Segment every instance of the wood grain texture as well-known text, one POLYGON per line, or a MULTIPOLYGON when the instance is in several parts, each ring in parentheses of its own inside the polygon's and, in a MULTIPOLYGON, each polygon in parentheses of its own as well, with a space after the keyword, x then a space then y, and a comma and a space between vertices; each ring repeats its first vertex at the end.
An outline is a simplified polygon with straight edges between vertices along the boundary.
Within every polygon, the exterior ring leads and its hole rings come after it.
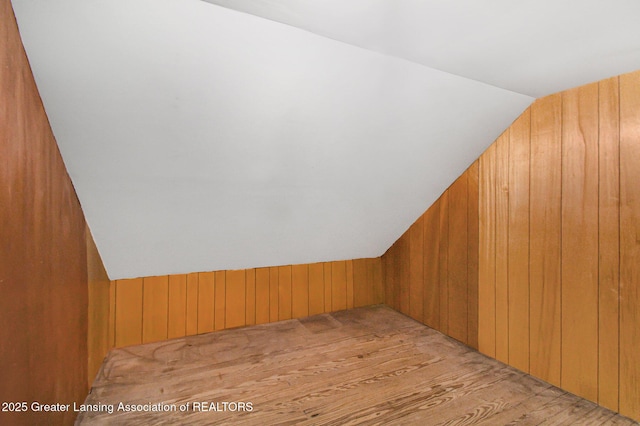
POLYGON ((186 278, 187 297, 186 306, 186 336, 198 334, 198 315, 199 293, 199 273, 189 273, 186 278))
POLYGON ((357 259, 353 261, 353 271, 354 293, 354 307, 360 307, 372 304, 373 286, 369 284, 368 264, 367 259, 357 259))
POLYGON ((226 275, 227 271, 215 271, 215 281, 214 304, 214 330, 222 330, 227 327, 226 322, 227 311, 226 308, 226 275))
POLYGON ((619 215, 620 185, 619 174, 620 170, 619 133, 619 90, 618 77, 599 82, 599 222, 598 226, 599 254, 598 269, 599 273, 598 338, 598 403, 614 411, 618 411, 619 387, 619 302, 620 226, 619 215))
POLYGON ((332 311, 344 310, 347 306, 347 289, 346 266, 346 261, 336 261, 331 263, 331 289, 332 311))
POLYGON ((409 231, 407 230, 400 238, 396 247, 396 268, 394 269, 396 276, 395 280, 396 284, 396 299, 398 300, 400 313, 401 312, 406 315, 410 315, 410 288, 409 284, 410 280, 410 240, 409 231))
POLYGON ((109 349, 115 347, 115 326, 116 314, 115 310, 116 306, 116 281, 111 279, 110 284, 110 294, 109 317, 109 341, 109 349))
POLYGON ((246 325, 246 270, 228 270, 226 274, 225 301, 225 328, 231 328, 240 327, 246 325))
POLYGON ((640 420, 640 366, 638 351, 640 347, 640 278, 640 184, 640 101, 640 72, 620 76, 620 247, 620 355, 620 384, 619 405, 620 413, 640 420))
POLYGON ((143 343, 153 342, 167 339, 168 313, 168 276, 155 276, 153 277, 145 277, 143 280, 143 307, 142 330, 142 339, 143 343))
POLYGON ((323 312, 331 312, 332 308, 332 266, 331 262, 324 262, 323 265, 324 294, 324 308, 323 312))
POLYGON ((508 324, 508 342, 509 364, 525 372, 529 372, 529 207, 530 145, 530 109, 527 109, 512 125, 509 130, 509 209, 508 226, 509 230, 508 241, 508 324))
POLYGON ((408 285, 410 298, 409 303, 409 316, 419 321, 423 321, 424 313, 424 257, 424 241, 423 218, 422 216, 409 228, 409 268, 410 272, 408 285))
POLYGON ((496 329, 495 356, 498 360, 507 363, 509 358, 509 301, 508 268, 509 216, 509 188, 508 183, 509 159, 509 131, 505 131, 495 143, 496 147, 495 200, 495 288, 495 325, 496 329))
POLYGON ((537 100, 531 107, 531 159, 530 192, 530 359, 530 373, 555 385, 560 385, 561 351, 561 182, 561 127, 562 95, 556 94, 537 100))
POLYGON ((495 280, 496 276, 495 265, 496 254, 495 233, 496 223, 495 208, 496 188, 495 184, 496 164, 496 147, 493 143, 482 155, 479 160, 479 237, 480 241, 479 248, 479 289, 478 294, 479 302, 479 334, 478 338, 479 350, 488 356, 495 357, 496 335, 496 293, 495 280))
POLYGON ((468 239, 467 244, 467 320, 468 335, 466 343, 474 349, 478 349, 478 273, 479 249, 479 161, 475 161, 466 172, 468 181, 467 224, 468 239))
POLYGON ((214 272, 203 272, 198 274, 198 283, 197 326, 198 334, 214 331, 214 316, 215 284, 215 276, 214 272))
POLYGON ((447 310, 448 316, 448 335, 464 343, 467 343, 467 326, 468 322, 467 301, 467 245, 468 241, 467 226, 468 180, 466 172, 454 182, 447 192, 449 203, 448 217, 449 221, 448 236, 448 260, 447 264, 448 274, 448 306, 447 310))
POLYGON ((351 309, 354 308, 354 285, 353 264, 354 260, 346 260, 346 285, 347 309, 351 309))
POLYGON ((309 315, 309 264, 303 264, 301 265, 292 265, 292 318, 301 318, 309 315))
POLYGON ((315 315, 324 312, 325 305, 324 300, 324 267, 322 263, 309 264, 309 315, 315 315))
POLYGON ((292 268, 289 264, 288 266, 280 266, 278 269, 278 279, 279 309, 278 320, 287 320, 292 318, 292 268))
POLYGON ((270 308, 269 313, 269 321, 272 322, 278 321, 279 313, 279 271, 278 267, 269 267, 269 287, 270 291, 269 304, 270 308))
POLYGON ((256 325, 256 281, 255 268, 245 270, 246 291, 245 300, 245 305, 246 309, 245 316, 245 321, 246 325, 256 325))
POLYGON ((597 402, 598 391, 598 184, 598 83, 562 92, 562 301, 562 338, 561 349, 562 355, 561 384, 563 388, 577 395, 597 402))
POLYGON ((424 254, 424 263, 423 267, 424 275, 423 304, 424 324, 435 329, 440 329, 440 256, 439 252, 440 248, 440 205, 438 199, 424 214, 423 230, 424 254))
POLYGON ((143 300, 143 278, 137 279, 116 280, 116 301, 115 344, 118 347, 140 344, 142 343, 143 300))
POLYGON ((169 339, 178 337, 182 337, 186 335, 186 319, 187 297, 187 277, 185 274, 169 275, 168 300, 168 319, 167 336, 169 339))
POLYGON ((448 323, 449 319, 448 304, 449 297, 448 286, 448 256, 449 234, 449 200, 448 191, 441 195, 438 202, 440 209, 439 216, 439 241, 440 245, 439 250, 439 294, 440 326, 439 331, 448 334, 448 323))
POLYGON ((269 283, 270 273, 269 268, 255 268, 256 282, 256 324, 262 324, 270 322, 270 287, 269 283))

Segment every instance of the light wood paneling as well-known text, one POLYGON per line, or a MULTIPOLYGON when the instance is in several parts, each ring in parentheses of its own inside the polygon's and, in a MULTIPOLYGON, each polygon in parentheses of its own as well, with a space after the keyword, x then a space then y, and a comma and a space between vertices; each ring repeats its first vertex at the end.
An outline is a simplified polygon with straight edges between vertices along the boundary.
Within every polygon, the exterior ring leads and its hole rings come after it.
POLYGON ((120 347, 138 344, 142 343, 143 297, 143 278, 134 279, 116 280, 116 289, 115 346, 120 347))
POLYGON ((309 265, 305 264, 300 265, 293 265, 292 270, 292 318, 301 318, 309 315, 309 265))
POLYGON ((353 264, 353 260, 346 260, 346 278, 347 282, 346 285, 347 309, 351 309, 354 308, 354 287, 353 264))
POLYGON ((423 271, 424 275, 423 305, 424 323, 430 327, 440 330, 440 257, 439 253, 440 247, 440 209, 439 200, 438 200, 425 212, 423 221, 424 261, 423 271))
POLYGON ((495 325, 496 329, 495 358, 507 364, 509 357, 509 345, 508 341, 509 329, 508 256, 509 226, 509 191, 508 182, 509 160, 509 131, 505 131, 495 143, 496 147, 495 200, 495 296, 495 325))
POLYGON ((116 306, 116 281, 112 280, 109 287, 110 293, 109 318, 109 348, 115 347, 115 324, 116 314, 115 310, 116 306))
POLYGON ((225 301, 225 328, 233 328, 246 325, 246 316, 247 312, 246 301, 246 270, 228 270, 226 274, 225 301))
POLYGON ((449 203, 448 260, 447 264, 448 274, 448 335, 462 342, 467 342, 467 326, 468 322, 467 301, 467 245, 468 239, 467 226, 468 181, 466 172, 451 185, 447 192, 449 203))
POLYGON ((640 72, 620 76, 620 247, 620 367, 620 385, 619 405, 620 413, 640 420, 640 357, 639 353, 640 341, 640 183, 640 72))
POLYGON ((212 272, 203 272, 198 274, 198 295, 197 330, 198 334, 214 331, 214 307, 215 285, 215 274, 212 272))
POLYGON ((597 402, 598 385, 598 178, 598 83, 563 92, 562 107, 562 304, 562 332, 561 349, 562 355, 561 384, 564 389, 597 402))
POLYGON ((278 321, 279 309, 279 272, 278 267, 269 267, 269 279, 270 297, 269 306, 270 304, 269 316, 270 322, 278 321))
POLYGON ((168 302, 168 318, 167 337, 170 338, 183 337, 186 333, 186 318, 187 296, 187 277, 184 273, 177 275, 169 275, 168 302))
POLYGON ((508 256, 508 363, 513 366, 525 372, 529 372, 529 195, 530 155, 530 112, 528 108, 513 124, 509 130, 509 178, 508 256))
POLYGON ((619 387, 619 264, 619 206, 620 194, 619 167, 620 163, 619 140, 619 92, 618 77, 599 82, 599 254, 598 269, 599 273, 598 350, 598 403, 614 411, 618 411, 619 387))
POLYGON ((186 283, 187 292, 186 311, 186 336, 198 334, 198 320, 199 286, 198 273, 187 274, 186 283))
POLYGON ((373 304, 379 304, 384 303, 384 285, 383 280, 382 261, 381 256, 377 258, 367 258, 367 264, 368 268, 367 271, 371 285, 372 289, 370 290, 372 299, 371 302, 373 304))
POLYGON ((531 165, 530 188, 530 355, 530 373, 555 385, 560 385, 561 352, 561 270, 560 266, 561 252, 561 127, 562 98, 559 93, 536 101, 531 107, 531 165))
POLYGON ((245 273, 246 289, 245 308, 246 306, 245 321, 246 325, 256 325, 256 282, 255 269, 247 269, 245 273))
POLYGON ((368 285, 367 264, 367 259, 358 259, 353 261, 353 270, 354 292, 354 303, 355 307, 365 306, 372 303, 372 292, 367 290, 373 287, 368 285))
POLYGON ((325 305, 324 300, 325 291, 324 290, 324 267, 322 263, 314 263, 308 265, 309 271, 309 315, 315 315, 324 312, 325 305))
POLYGON ((222 330, 226 328, 226 271, 216 271, 215 274, 214 315, 214 330, 222 330))
POLYGON ((347 290, 346 267, 346 261, 337 261, 332 263, 331 268, 331 287, 332 311, 344 310, 347 306, 347 290))
POLYGON ((288 266, 283 266, 279 267, 278 279, 278 283, 279 288, 278 292, 279 296, 279 320, 287 320, 292 318, 292 269, 290 265, 288 266))
POLYGON ((145 277, 143 281, 143 307, 142 330, 142 339, 143 343, 158 341, 167 339, 168 311, 168 276, 157 276, 155 277, 145 277))
POLYGON ((468 320, 467 327, 467 339, 466 343, 474 349, 478 349, 478 273, 479 251, 479 161, 475 161, 466 172, 468 176, 467 229, 468 234, 467 249, 467 316, 468 320))
POLYGON ((256 282, 256 324, 262 324, 270 322, 270 287, 269 283, 270 273, 269 268, 255 268, 256 282))
POLYGON ((409 291, 410 297, 409 316, 419 321, 423 321, 424 313, 424 274, 423 270, 424 266, 424 241, 423 218, 422 216, 409 228, 409 267, 410 271, 409 278, 409 291))
POLYGON ((324 312, 330 312, 332 309, 332 266, 331 262, 324 262, 323 264, 324 272, 323 270, 324 288, 324 312))

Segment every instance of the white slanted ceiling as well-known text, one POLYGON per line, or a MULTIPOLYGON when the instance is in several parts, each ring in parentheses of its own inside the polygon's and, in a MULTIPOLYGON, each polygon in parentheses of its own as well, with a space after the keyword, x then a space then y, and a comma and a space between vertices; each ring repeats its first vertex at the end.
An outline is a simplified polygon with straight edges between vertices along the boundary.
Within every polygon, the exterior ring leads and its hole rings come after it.
POLYGON ((227 8, 197 0, 12 0, 24 43, 57 141, 111 279, 379 256, 537 96, 640 67, 640 32, 637 28, 638 3, 629 1, 424 1, 362 0, 344 2, 297 0, 211 1, 227 8))

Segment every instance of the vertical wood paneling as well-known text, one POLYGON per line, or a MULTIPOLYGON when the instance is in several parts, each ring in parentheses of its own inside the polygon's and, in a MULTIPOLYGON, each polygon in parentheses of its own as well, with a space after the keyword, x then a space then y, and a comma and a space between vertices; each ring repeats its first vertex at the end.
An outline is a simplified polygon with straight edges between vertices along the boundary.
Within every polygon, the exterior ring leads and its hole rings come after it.
POLYGON ((186 319, 187 297, 187 276, 183 274, 178 275, 171 275, 168 277, 169 281, 168 302, 168 320, 167 337, 170 338, 183 337, 186 333, 186 319))
POLYGON ((159 276, 155 277, 145 277, 143 280, 143 302, 142 339, 143 343, 158 341, 167 339, 168 313, 168 276, 159 276))
POLYGON ((186 336, 198 334, 198 311, 199 295, 198 297, 199 288, 198 273, 191 273, 186 276, 187 299, 186 304, 186 336))
POLYGON ((562 295, 561 385, 565 390, 597 402, 598 376, 598 168, 598 84, 591 84, 563 92, 562 109, 562 295))
POLYGON ((640 419, 640 365, 638 348, 640 347, 640 181, 640 72, 620 76, 620 247, 620 391, 619 408, 621 414, 640 419))
POLYGON ((270 319, 270 272, 269 268, 255 268, 256 294, 255 298, 256 302, 255 309, 256 324, 261 324, 268 323, 270 319))
POLYGON ((226 271, 215 271, 215 284, 214 307, 214 330, 221 330, 226 328, 226 271))
POLYGON ((332 267, 331 262, 324 262, 323 265, 324 270, 323 274, 324 280, 324 312, 332 312, 332 282, 331 284, 332 276, 332 267))
POLYGON ((440 330, 440 256, 439 252, 440 248, 440 202, 438 199, 426 212, 423 220, 424 264, 423 268, 424 274, 423 306, 424 322, 428 326, 440 330))
POLYGON ((618 361, 619 349, 619 227, 619 166, 620 162, 619 151, 619 106, 618 77, 600 82, 599 87, 599 263, 599 312, 598 319, 599 341, 598 358, 599 362, 598 373, 598 403, 614 411, 618 411, 619 387, 619 365, 618 361))
POLYGON ((468 240, 467 227, 468 177, 466 172, 451 185, 448 191, 449 201, 448 264, 448 335, 462 342, 467 343, 467 326, 468 322, 467 301, 467 244, 468 240))
POLYGON ((368 264, 368 259, 357 259, 353 261, 353 271, 354 293, 354 307, 360 307, 368 305, 372 303, 372 293, 373 283, 368 283, 368 276, 367 272, 368 264))
POLYGON ((396 297, 399 301, 400 312, 406 315, 409 315, 410 302, 410 289, 409 285, 410 279, 410 248, 409 231, 407 230, 400 238, 396 247, 396 267, 394 271, 396 275, 395 279, 397 296, 396 297))
POLYGON ((279 309, 279 272, 278 267, 269 267, 269 277, 270 299, 269 303, 270 307, 269 321, 272 322, 278 321, 279 309))
POLYGON ((475 161, 467 170, 468 180, 467 224, 468 231, 467 254, 467 315, 468 319, 467 344, 473 348, 478 349, 478 278, 479 246, 479 215, 478 211, 479 207, 479 162, 475 161))
POLYGON ((368 279, 371 283, 371 304, 377 304, 384 303, 384 286, 383 282, 382 261, 381 257, 376 258, 372 258, 367 260, 368 270, 367 268, 368 279))
POLYGON ((309 265, 309 315, 316 315, 324 312, 325 305, 324 300, 324 268, 322 263, 314 263, 309 265))
POLYGON ((309 315, 309 265, 305 264, 300 265, 294 265, 292 268, 292 314, 293 318, 301 318, 309 315))
POLYGON ((203 272, 198 274, 198 294, 197 333, 200 334, 210 332, 214 330, 214 306, 215 284, 215 276, 213 272, 203 272))
POLYGON ((244 326, 246 323, 246 270, 228 270, 226 274, 225 301, 225 324, 224 328, 231 328, 244 326))
POLYGON ((292 268, 289 264, 288 266, 280 266, 278 275, 279 301, 279 320, 286 320, 292 318, 292 268))
POLYGON ((560 265, 561 249, 561 122, 562 101, 561 95, 557 94, 537 100, 531 107, 531 165, 530 188, 530 365, 530 373, 560 387, 561 329, 561 269, 560 265))
POLYGON ((449 197, 447 192, 443 193, 439 200, 440 211, 439 214, 439 241, 440 245, 439 250, 439 293, 440 299, 439 303, 440 317, 440 326, 439 330, 448 335, 448 323, 449 319, 448 304, 449 297, 448 280, 448 270, 449 222, 449 197))
POLYGON ((116 281, 112 280, 110 283, 110 295, 109 318, 109 335, 108 339, 109 345, 109 349, 115 347, 116 343, 115 338, 115 332, 116 310, 116 281))
POLYGON ((346 260, 346 277, 347 283, 346 281, 347 290, 346 294, 347 298, 347 309, 352 309, 354 306, 354 285, 353 264, 353 260, 346 260))
POLYGON ((256 324, 256 287, 255 268, 245 270, 246 289, 245 304, 246 309, 245 316, 245 322, 247 326, 254 325, 256 324))
POLYGON ((495 143, 496 147, 496 162, 495 219, 496 223, 495 230, 495 292, 496 296, 495 307, 496 344, 495 358, 507 364, 509 357, 509 346, 508 342, 509 328, 508 260, 509 216, 509 189, 508 185, 509 155, 509 132, 505 131, 495 143))
POLYGON ((419 321, 423 321, 424 313, 424 271, 423 273, 424 263, 423 218, 422 216, 409 228, 409 267, 410 271, 409 278, 409 292, 410 296, 409 311, 409 316, 419 321))
POLYGON ((509 216, 508 263, 509 327, 508 342, 509 364, 525 372, 529 372, 529 178, 530 156, 530 112, 528 108, 513 124, 510 129, 509 156, 509 216))
POLYGON ((331 263, 331 287, 332 311, 344 310, 347 306, 347 291, 346 268, 346 261, 336 261, 331 263))
POLYGON ((478 292, 479 308, 479 333, 478 338, 479 350, 488 356, 495 357, 496 333, 496 317, 495 256, 496 250, 495 237, 496 217, 495 213, 496 167, 496 145, 492 144, 479 159, 479 236, 480 240, 479 249, 479 288, 478 292))
POLYGON ((115 336, 115 345, 118 347, 133 345, 142 343, 142 324, 143 302, 143 278, 134 279, 116 280, 116 307, 115 336))

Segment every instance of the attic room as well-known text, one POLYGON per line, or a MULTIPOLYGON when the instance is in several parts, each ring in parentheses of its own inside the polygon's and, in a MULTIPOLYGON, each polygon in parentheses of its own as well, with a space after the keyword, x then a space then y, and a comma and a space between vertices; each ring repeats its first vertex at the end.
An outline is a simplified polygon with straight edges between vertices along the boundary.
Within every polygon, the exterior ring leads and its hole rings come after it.
POLYGON ((2 255, 0 259, 0 424, 484 424, 638 424, 640 417, 640 28, 640 3, 631 0, 595 1, 354 0, 350 2, 298 0, 0 0, 0 202, 2 255))

